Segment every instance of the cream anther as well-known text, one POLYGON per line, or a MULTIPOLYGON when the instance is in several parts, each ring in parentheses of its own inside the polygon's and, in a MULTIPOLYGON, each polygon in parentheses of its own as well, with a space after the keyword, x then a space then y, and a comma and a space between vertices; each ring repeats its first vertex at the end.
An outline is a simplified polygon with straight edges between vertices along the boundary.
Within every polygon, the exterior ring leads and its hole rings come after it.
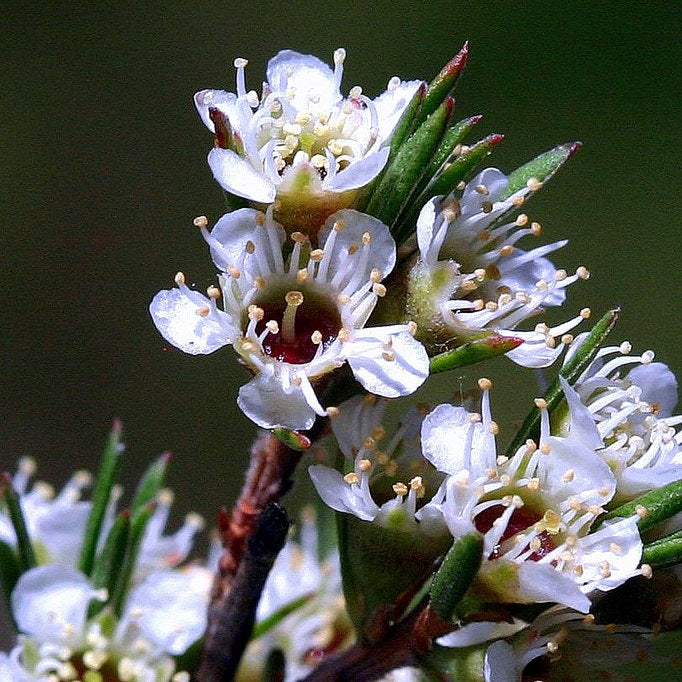
POLYGON ((583 266, 579 266, 576 270, 576 275, 581 279, 586 280, 590 278, 590 274, 589 270, 585 267, 583 266))
POLYGON ((230 276, 235 279, 239 279, 241 276, 241 272, 238 268, 234 266, 230 266, 227 271, 230 276))
POLYGON ((326 408, 327 415, 331 418, 337 417, 340 413, 340 411, 338 407, 332 406, 330 406, 326 408))
POLYGON ((311 340, 313 344, 318 345, 321 343, 323 338, 321 333, 319 330, 315 330, 311 335, 311 340))
POLYGON ((279 332, 279 324, 274 320, 269 320, 265 325, 269 332, 273 334, 278 334, 279 332))
POLYGON ((324 250, 320 249, 314 249, 314 250, 310 252, 310 254, 309 258, 314 262, 319 262, 323 259, 325 254, 324 250))
POLYGON ((245 251, 249 254, 253 254, 255 251, 255 245, 253 241, 249 240, 248 240, 245 245, 245 251))
POLYGON ((378 283, 374 283, 372 287, 372 289, 373 293, 377 295, 379 297, 383 297, 386 295, 387 291, 386 287, 382 284, 378 283))
POLYGON ((399 482, 391 486, 395 494, 400 497, 404 497, 408 492, 408 487, 403 483, 399 482))
POLYGON ((262 213, 257 213, 255 216, 255 222, 257 226, 261 227, 265 226, 266 222, 266 216, 262 213))
POLYGON ((534 401, 535 406, 539 408, 540 409, 546 409, 547 407, 547 403, 545 399, 543 398, 535 398, 534 401))
POLYGON ((584 319, 589 319, 591 312, 590 308, 583 308, 580 312, 580 316, 584 319))
POLYGON ((351 331, 347 328, 343 327, 339 330, 337 338, 342 342, 346 342, 350 340, 351 336, 351 331))
POLYGON ((530 228, 531 232, 534 236, 538 236, 540 235, 542 231, 542 227, 540 223, 536 222, 532 222, 530 228))
POLYGON ((309 275, 308 270, 304 268, 301 268, 296 274, 296 278, 298 282, 303 282, 307 280, 309 275))
POLYGON ((196 314, 201 317, 206 317, 208 316, 210 312, 210 308, 208 306, 204 306, 196 309, 196 314))
POLYGON ((240 68, 245 68, 248 64, 248 60, 244 58, 235 58, 233 63, 234 67, 235 68, 239 69, 240 68))
POLYGON ((333 54, 333 59, 335 64, 343 64, 346 58, 346 50, 343 48, 337 48, 333 54))
POLYGON ((360 471, 364 473, 370 471, 372 467, 372 462, 368 459, 362 459, 358 461, 357 466, 360 471))
POLYGON ((620 345, 619 348, 619 352, 624 355, 626 355, 630 353, 632 349, 631 343, 627 341, 623 341, 620 345))
POLYGON ((542 186, 542 182, 536 178, 534 177, 530 177, 526 183, 526 185, 531 191, 535 191, 539 190, 542 186))
POLYGON ((489 379, 484 377, 478 379, 478 385, 481 390, 491 390, 493 385, 492 381, 489 379))
POLYGON ((219 288, 214 285, 212 285, 207 288, 207 296, 212 299, 214 300, 218 300, 221 296, 221 292, 219 288))
POLYGON ((305 243, 308 239, 306 235, 298 231, 293 231, 290 236, 293 241, 301 244, 305 243))
POLYGON ((522 227, 528 224, 529 219, 527 214, 523 213, 516 217, 515 223, 517 226, 522 227))
POLYGON ((179 272, 175 275, 174 280, 177 286, 181 286, 185 285, 186 281, 184 273, 180 272, 179 272))
POLYGON ((202 215, 202 216, 195 217, 193 220, 193 225, 200 228, 206 228, 208 225, 208 219, 207 217, 202 215))
POLYGON ((345 482, 351 485, 356 484, 358 484, 360 480, 360 476, 356 473, 355 472, 351 472, 347 474, 343 477, 343 478, 345 482))
POLYGON ((485 196, 489 195, 489 190, 485 185, 481 184, 475 186, 475 192, 479 194, 485 196))
POLYGON ((362 236, 362 244, 366 246, 370 244, 372 240, 371 234, 369 232, 365 232, 362 236))

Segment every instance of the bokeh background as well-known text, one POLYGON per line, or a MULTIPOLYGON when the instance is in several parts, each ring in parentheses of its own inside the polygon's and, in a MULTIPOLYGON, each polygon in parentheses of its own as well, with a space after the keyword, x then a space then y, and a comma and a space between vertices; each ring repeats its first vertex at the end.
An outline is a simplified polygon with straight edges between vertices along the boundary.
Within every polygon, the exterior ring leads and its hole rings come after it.
MULTIPOLYGON (((589 305, 598 314, 617 304, 625 309, 615 339, 628 338, 639 351, 650 347, 680 373, 678 302, 682 296, 678 199, 682 194, 682 176, 676 172, 682 135, 680 82, 682 6, 675 2, 450 2, 228 2, 4 2, 0 38, 2 109, 0 120, 0 215, 3 376, 0 391, 0 468, 12 470, 20 455, 35 456, 43 478, 60 484, 74 468, 94 468, 112 416, 123 419, 128 446, 127 481, 132 481, 152 458, 167 449, 176 455, 169 477, 180 510, 195 509, 212 520, 217 505, 231 502, 238 490, 253 429, 235 406, 236 390, 245 377, 229 350, 194 358, 166 346, 148 318, 147 303, 181 269, 203 289, 215 275, 204 243, 190 221, 198 214, 219 218, 224 202, 204 160, 213 140, 194 112, 192 93, 207 86, 234 90, 233 58, 248 57, 248 86, 259 90, 267 59, 286 46, 330 60, 334 47, 347 47, 344 89, 359 83, 371 97, 382 90, 390 76, 429 78, 469 39, 472 58, 456 93, 459 115, 486 114, 479 131, 507 133, 491 162, 508 171, 557 143, 580 138, 586 146, 529 206, 531 217, 543 223, 547 241, 568 236, 572 241, 555 259, 570 270, 583 263, 593 271, 591 281, 570 287, 569 312, 589 305)), ((496 365, 440 379, 431 399, 450 397, 483 371, 498 380, 493 409, 504 424, 523 416, 535 391, 532 380, 502 361, 496 365)))

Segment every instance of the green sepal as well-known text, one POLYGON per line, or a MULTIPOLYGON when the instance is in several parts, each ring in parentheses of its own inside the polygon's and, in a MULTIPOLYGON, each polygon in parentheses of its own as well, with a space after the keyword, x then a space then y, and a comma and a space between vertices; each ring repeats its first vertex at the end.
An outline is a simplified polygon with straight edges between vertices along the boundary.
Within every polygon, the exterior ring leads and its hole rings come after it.
MULTIPOLYGON (((620 315, 620 309, 614 309, 607 312, 596 324, 570 360, 564 366, 559 373, 570 385, 574 384, 593 360, 604 341, 615 325, 620 315)), ((505 451, 509 454, 513 454, 529 439, 537 439, 540 429, 541 411, 535 406, 528 415, 505 451)), ((550 414, 555 410, 564 398, 559 379, 555 378, 544 396, 550 414)))
POLYGON ((412 202, 405 213, 400 219, 395 232, 396 241, 400 243, 409 237, 414 230, 419 213, 426 202, 435 196, 448 194, 485 159, 504 138, 502 134, 491 134, 470 147, 467 151, 454 158, 451 163, 444 163, 430 180, 417 199, 412 202))
POLYGON ((18 495, 13 487, 12 478, 9 473, 3 473, 0 482, 0 491, 5 502, 9 518, 16 535, 17 543, 17 555, 20 572, 22 573, 36 566, 37 564, 35 553, 27 528, 24 516, 21 507, 18 495))
POLYGON ((134 573, 138 555, 147 525, 156 508, 156 503, 149 503, 139 511, 135 518, 131 520, 131 526, 124 560, 120 568, 118 579, 110 600, 114 612, 117 616, 121 615, 132 577, 134 573))
POLYGON ((121 438, 122 427, 120 421, 115 420, 106 446, 103 454, 93 493, 91 510, 87 520, 78 566, 81 572, 88 576, 92 574, 99 539, 107 508, 110 502, 112 489, 116 482, 120 468, 123 449, 121 438))
MULTIPOLYGON (((94 565, 91 577, 91 582, 96 589, 105 588, 110 596, 116 589, 120 569, 124 562, 131 526, 129 510, 123 510, 116 518, 106 538, 102 551, 94 565)), ((94 599, 90 604, 87 617, 91 618, 98 614, 105 606, 105 603, 94 599)))
POLYGON ((644 494, 610 511, 598 519, 594 526, 595 528, 601 525, 606 520, 622 517, 639 516, 637 523, 640 534, 682 511, 682 480, 678 480, 644 494), (647 511, 643 514, 639 514, 643 507, 647 511))
POLYGON ((147 468, 138 485, 132 502, 130 507, 130 511, 133 522, 140 512, 151 502, 155 501, 163 485, 168 465, 172 455, 169 453, 164 453, 147 468))
POLYGON ((304 451, 311 447, 312 443, 308 437, 297 431, 292 430, 285 428, 280 427, 272 429, 271 433, 278 439, 290 448, 297 451, 304 451))
POLYGON ((252 641, 262 636, 279 624, 282 620, 295 611, 304 606, 316 595, 312 592, 303 595, 285 604, 267 617, 254 625, 250 638, 252 641))
POLYGON ((424 96, 422 104, 415 118, 415 127, 421 125, 445 100, 453 91, 461 73, 465 67, 468 59, 468 42, 465 42, 461 49, 441 70, 428 86, 424 96))
POLYGON ((427 90, 427 84, 422 82, 405 109, 393 131, 391 138, 389 159, 392 159, 413 131, 417 114, 422 105, 425 94, 427 90))
POLYGON ((435 356, 430 359, 430 373, 433 374, 475 364, 506 353, 516 348, 523 343, 523 339, 493 334, 485 338, 466 343, 458 347, 435 356))
POLYGON ((660 568, 677 564, 682 563, 682 531, 678 531, 644 546, 642 556, 642 562, 652 566, 660 568))
POLYGON ((455 539, 443 562, 434 576, 430 587, 431 607, 440 618, 447 621, 452 621, 457 614, 457 607, 472 583, 481 565, 483 548, 483 536, 476 532, 472 532, 459 538, 455 539))
POLYGON ((19 560, 13 547, 0 539, 0 582, 7 601, 8 608, 7 612, 11 614, 10 601, 10 595, 21 574, 19 560))
POLYGON ((563 143, 548 151, 543 153, 514 171, 508 177, 508 186, 497 201, 502 201, 527 185, 528 181, 533 178, 540 182, 544 182, 550 179, 582 146, 581 142, 563 143))
POLYGON ((337 518, 338 524, 342 579, 347 611, 360 639, 371 643, 376 637, 373 628, 376 624, 376 618, 386 614, 401 597, 423 583, 429 576, 429 568, 437 557, 445 553, 450 545, 451 538, 449 534, 430 536, 415 531, 396 529, 373 523, 363 521, 352 515, 338 513, 337 518))
POLYGON ((394 159, 388 166, 370 200, 365 212, 374 216, 388 226, 392 225, 409 199, 410 195, 422 176, 427 165, 441 142, 449 121, 454 101, 448 98, 415 132, 401 147, 394 159))

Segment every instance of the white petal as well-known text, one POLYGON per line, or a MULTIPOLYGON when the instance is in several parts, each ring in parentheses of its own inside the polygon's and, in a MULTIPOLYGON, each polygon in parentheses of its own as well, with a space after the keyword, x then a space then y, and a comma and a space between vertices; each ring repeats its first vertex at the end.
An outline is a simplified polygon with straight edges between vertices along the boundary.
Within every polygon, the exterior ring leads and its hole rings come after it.
POLYGON ((439 230, 434 235, 434 231, 438 214, 437 205, 441 196, 431 198, 421 210, 417 220, 416 230, 418 246, 422 260, 428 262, 432 262, 436 261, 447 230, 439 230), (437 233, 438 240, 434 241, 437 233))
POLYGON ((267 71, 267 79, 273 91, 283 94, 288 91, 294 94, 290 102, 299 110, 305 110, 321 111, 328 110, 340 97, 339 91, 334 84, 334 74, 331 68, 316 57, 311 55, 304 55, 291 50, 282 50, 268 62, 267 71), (319 97, 319 101, 311 102, 310 96, 319 97))
POLYGON ((658 417, 662 418, 670 416, 678 401, 677 388, 677 381, 674 375, 665 363, 654 362, 637 366, 629 372, 628 377, 631 382, 642 389, 641 399, 651 404, 656 404, 659 408, 658 417))
POLYGON ((578 394, 563 377, 559 375, 559 380, 568 404, 570 420, 570 432, 571 436, 587 447, 597 450, 603 447, 603 442, 598 429, 590 412, 582 403, 578 394))
POLYGON ((463 217, 481 212, 481 205, 483 201, 494 202, 508 186, 508 177, 498 169, 490 167, 484 169, 468 182, 463 192, 460 202, 461 213, 463 217), (488 193, 484 197, 475 189, 479 186, 486 186, 488 193))
POLYGON ((379 400, 368 402, 365 395, 357 395, 342 403, 339 407, 339 415, 331 419, 331 427, 340 449, 349 458, 354 457, 354 449, 359 448, 366 437, 370 436, 374 429, 380 425, 388 403, 384 400, 379 400))
POLYGON ((340 192, 359 188, 363 187, 373 180, 383 169, 388 159, 390 150, 388 147, 371 153, 359 160, 354 162, 336 174, 327 181, 323 181, 323 188, 329 191, 340 192))
POLYGON ((423 81, 415 80, 412 81, 404 81, 395 89, 386 91, 373 100, 375 106, 377 111, 379 124, 379 141, 384 142, 389 140, 393 133, 395 128, 406 108, 423 81))
POLYGON ((321 465, 312 465, 308 470, 314 486, 325 504, 339 512, 350 513, 363 520, 372 521, 379 512, 379 507, 374 503, 369 494, 363 495, 358 486, 352 486, 344 481, 342 474, 332 468, 321 465))
POLYGON ((167 653, 178 656, 202 636, 206 627, 206 612, 211 581, 209 571, 187 569, 160 571, 151 574, 140 584, 132 590, 127 600, 126 609, 129 618, 139 624, 145 636, 167 653))
POLYGON ((163 290, 156 294, 149 307, 150 313, 157 328, 167 341, 187 353, 195 355, 211 353, 229 343, 238 332, 233 326, 229 316, 222 311, 214 309, 206 316, 199 315, 198 311, 210 307, 210 300, 195 291, 175 288, 168 290, 163 290))
POLYGON ((209 108, 216 108, 229 117, 230 113, 233 109, 237 99, 236 94, 220 90, 207 89, 196 93, 194 97, 195 106, 203 122, 211 132, 215 132, 215 127, 209 115, 209 108))
MULTIPOLYGON (((243 208, 223 215, 217 222, 210 233, 209 244, 213 261, 223 272, 227 272, 231 266, 235 266, 242 261, 246 248, 247 242, 258 243, 257 235, 263 238, 262 257, 266 258, 271 270, 275 270, 275 263, 272 257, 272 249, 265 231, 275 229, 280 248, 285 239, 285 233, 282 227, 273 221, 266 229, 258 226, 256 221, 264 216, 261 212, 251 208, 243 208)), ((253 265, 257 268, 257 260, 253 265)))
POLYGON ((490 645, 486 651, 484 663, 484 676, 485 682, 515 682, 520 679, 520 673, 523 672, 518 670, 518 663, 516 655, 512 646, 504 641, 500 640, 490 645))
POLYGON ((429 372, 429 359, 423 346, 407 331, 386 335, 382 333, 382 326, 358 331, 354 339, 348 343, 348 362, 355 377, 368 392, 391 398, 412 394, 426 379, 429 372), (387 337, 390 337, 390 351, 386 347, 387 337))
POLYGON ((296 430, 306 430, 311 428, 315 420, 315 413, 306 400, 300 387, 292 385, 286 393, 280 380, 273 376, 262 373, 240 388, 237 402, 244 414, 262 428, 269 429, 280 427, 296 430))
POLYGON ((70 626, 76 636, 82 635, 86 619, 88 605, 96 593, 86 576, 73 568, 55 565, 44 565, 29 570, 21 576, 11 595, 12 611, 20 631, 44 641, 63 641, 65 634, 65 627, 70 626))
POLYGON ((525 340, 521 345, 505 354, 505 356, 517 364, 524 367, 537 369, 548 367, 555 362, 561 353, 563 348, 563 344, 557 344, 555 348, 550 348, 547 344, 544 335, 534 331, 526 331, 498 329, 497 332, 505 336, 513 336, 525 340))
POLYGON ((456 474, 464 470, 476 475, 495 465, 495 451, 489 452, 484 448, 485 435, 481 423, 472 425, 468 413, 464 408, 447 404, 441 404, 425 417, 422 426, 422 454, 440 471, 450 474, 456 474), (467 447, 467 437, 473 427, 474 432, 471 446, 467 447))
POLYGON ((351 209, 344 209, 334 213, 327 219, 318 236, 318 243, 325 245, 335 223, 341 220, 346 227, 336 234, 332 254, 325 254, 330 258, 327 279, 331 281, 340 268, 347 272, 339 283, 339 289, 343 289, 351 279, 357 279, 361 286, 369 280, 372 269, 379 269, 383 279, 391 272, 395 264, 396 256, 396 247, 388 227, 376 218, 351 209), (363 236, 366 232, 370 234, 369 255, 362 271, 357 270, 363 261, 363 236), (356 250, 353 256, 349 256, 349 250, 356 250))
POLYGON ((72 566, 76 565, 80 552, 87 520, 92 506, 90 502, 82 501, 67 505, 52 504, 47 513, 37 519, 36 524, 35 536, 47 549, 51 563, 67 566, 72 566))
POLYGON ((227 192, 260 204, 268 204, 274 201, 276 193, 276 188, 262 173, 255 170, 253 166, 233 151, 228 149, 214 148, 208 153, 208 162, 216 180, 227 192))
POLYGON ((566 605, 583 613, 588 613, 591 606, 590 600, 584 595, 575 581, 568 576, 556 570, 549 564, 543 564, 531 561, 526 561, 517 565, 518 585, 513 597, 509 601, 520 603, 537 603, 554 602, 566 605))
POLYGON ((501 622, 475 622, 467 624, 449 634, 437 639, 437 644, 450 647, 464 647, 471 646, 495 639, 509 637, 528 626, 526 623, 515 618, 513 623, 501 622))

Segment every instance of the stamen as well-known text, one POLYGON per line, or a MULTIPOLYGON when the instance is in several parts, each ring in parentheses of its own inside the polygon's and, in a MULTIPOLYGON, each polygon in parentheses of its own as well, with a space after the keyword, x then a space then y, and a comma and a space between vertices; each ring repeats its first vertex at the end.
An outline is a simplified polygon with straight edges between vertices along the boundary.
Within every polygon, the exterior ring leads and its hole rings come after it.
POLYGON ((282 321, 282 337, 285 343, 293 343, 295 340, 295 321, 297 308, 302 304, 304 299, 302 293, 298 291, 289 291, 285 296, 287 307, 284 313, 282 321))

